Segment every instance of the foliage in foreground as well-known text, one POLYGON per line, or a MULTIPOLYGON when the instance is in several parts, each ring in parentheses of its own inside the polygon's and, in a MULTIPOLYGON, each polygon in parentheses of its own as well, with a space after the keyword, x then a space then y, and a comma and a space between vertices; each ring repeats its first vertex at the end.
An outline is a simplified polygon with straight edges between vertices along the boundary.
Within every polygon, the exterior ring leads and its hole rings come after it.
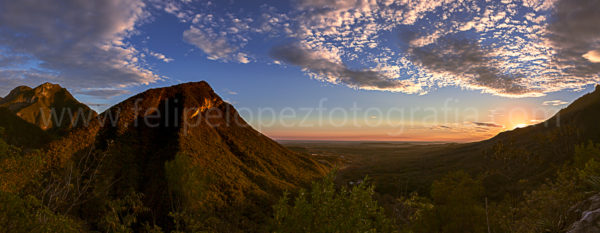
POLYGON ((272 224, 272 232, 290 233, 299 232, 297 233, 311 232, 315 233, 340 232, 394 232, 395 228, 391 221, 386 217, 383 210, 373 198, 374 190, 374 186, 367 184, 366 179, 359 184, 350 188, 342 187, 337 191, 334 182, 333 172, 321 181, 314 182, 310 191, 305 190, 301 190, 292 202, 287 192, 274 207, 274 218, 272 224))
POLYGON ((423 232, 485 232, 486 222, 486 212, 484 201, 484 190, 480 179, 475 179, 463 171, 459 171, 450 173, 441 179, 434 182, 431 187, 431 200, 423 199, 418 199, 414 197, 403 200, 405 205, 420 208, 413 213, 412 222, 412 226, 408 231, 423 232))
POLYGON ((573 162, 567 164, 560 168, 554 179, 550 179, 532 190, 516 196, 507 195, 502 200, 486 203, 487 195, 479 178, 475 179, 463 171, 452 172, 432 184, 430 197, 420 196, 415 193, 399 200, 408 220, 404 227, 406 232, 509 232, 565 232, 572 223, 580 217, 573 207, 588 197, 600 191, 600 144, 591 143, 575 147, 573 162))
POLYGON ((82 228, 77 222, 66 216, 54 213, 44 206, 43 207, 42 203, 33 196, 29 196, 22 198, 13 194, 0 191, 0 232, 66 232, 81 232, 82 228))

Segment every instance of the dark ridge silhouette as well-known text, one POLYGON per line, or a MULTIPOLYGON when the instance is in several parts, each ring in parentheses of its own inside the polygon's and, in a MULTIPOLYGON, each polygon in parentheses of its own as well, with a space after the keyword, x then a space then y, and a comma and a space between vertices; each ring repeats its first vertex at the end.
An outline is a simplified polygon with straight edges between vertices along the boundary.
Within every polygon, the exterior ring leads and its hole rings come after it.
POLYGON ((0 128, 3 128, 4 130, 0 136, 3 140, 10 144, 25 148, 40 148, 51 140, 51 136, 37 126, 30 123, 24 120, 17 116, 7 108, 0 107, 0 128))
POLYGON ((538 124, 503 132, 492 138, 484 141, 455 146, 449 149, 431 154, 441 164, 445 163, 478 173, 486 173, 491 190, 498 190, 519 193, 528 186, 533 187, 546 179, 555 175, 558 168, 572 160, 575 146, 593 141, 600 141, 600 89, 598 85, 594 91, 581 97, 546 121, 538 124))

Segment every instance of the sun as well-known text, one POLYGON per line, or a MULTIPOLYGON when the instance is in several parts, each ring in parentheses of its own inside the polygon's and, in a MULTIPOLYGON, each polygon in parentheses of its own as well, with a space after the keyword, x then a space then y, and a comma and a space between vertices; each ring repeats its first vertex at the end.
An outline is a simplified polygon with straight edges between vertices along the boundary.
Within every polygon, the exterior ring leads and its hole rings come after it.
POLYGON ((528 126, 528 124, 525 124, 521 123, 523 124, 518 124, 514 127, 515 129, 518 128, 523 128, 528 126))

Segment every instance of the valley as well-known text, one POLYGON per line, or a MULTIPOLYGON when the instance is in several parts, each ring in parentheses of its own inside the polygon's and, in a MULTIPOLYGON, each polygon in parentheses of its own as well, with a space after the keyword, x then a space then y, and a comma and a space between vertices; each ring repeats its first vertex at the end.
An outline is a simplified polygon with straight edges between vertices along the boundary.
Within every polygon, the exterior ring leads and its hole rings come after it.
POLYGON ((435 157, 450 149, 461 145, 455 143, 403 142, 348 142, 326 141, 313 142, 299 141, 281 141, 282 145, 296 152, 309 154, 315 156, 325 156, 340 159, 337 181, 341 184, 348 184, 369 176, 374 182, 378 193, 391 195, 397 197, 404 195, 412 191, 425 191, 433 180, 444 175, 460 164, 450 164, 435 157), (437 167, 440 169, 431 169, 437 167))
POLYGON ((58 85, 46 84, 35 88, 19 87, 0 101, 3 122, 0 126, 0 208, 7 213, 0 216, 10 230, 41 226, 60 231, 95 231, 116 232, 120 229, 137 232, 198 232, 293 232, 307 228, 314 231, 331 227, 345 232, 356 227, 363 229, 377 228, 382 232, 430 232, 442 228, 441 232, 460 232, 466 228, 478 233, 487 227, 497 232, 526 232, 530 229, 550 228, 560 230, 576 227, 590 228, 577 218, 587 206, 585 201, 600 190, 596 180, 600 175, 600 145, 592 143, 599 139, 596 120, 600 113, 600 88, 583 96, 545 122, 504 132, 487 140, 471 143, 343 141, 274 141, 254 129, 241 118, 233 106, 222 100, 206 82, 195 82, 148 90, 133 96, 86 121, 71 112, 94 112, 73 98, 58 85), (19 113, 27 108, 69 113, 62 126, 54 116, 52 127, 36 125, 45 121, 19 113), (30 225, 27 220, 39 214, 51 220, 30 225), (361 221, 345 218, 328 221, 341 215, 358 217, 361 221), (70 105, 53 105, 64 100, 65 95, 70 105), (534 223, 539 219, 550 221, 539 226, 534 223), (47 93, 48 87, 56 92, 47 93))
POLYGON ((0 0, 0 233, 600 233, 600 0, 106 0, 0 0))

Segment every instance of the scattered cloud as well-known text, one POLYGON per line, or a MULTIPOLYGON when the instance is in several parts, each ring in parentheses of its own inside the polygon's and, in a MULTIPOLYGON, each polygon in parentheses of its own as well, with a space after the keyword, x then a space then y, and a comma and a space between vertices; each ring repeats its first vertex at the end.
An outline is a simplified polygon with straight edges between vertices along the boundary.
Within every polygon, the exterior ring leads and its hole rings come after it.
POLYGON ((238 53, 236 57, 238 62, 244 64, 246 64, 250 62, 251 61, 248 56, 247 54, 243 53, 238 53))
POLYGON ((0 83, 3 85, 0 85, 0 93, 7 94, 14 88, 18 86, 23 85, 31 87, 34 87, 46 82, 52 82, 56 83, 59 78, 56 74, 45 71, 34 69, 30 70, 28 69, 0 69, 0 83))
POLYGON ((99 88, 94 88, 92 89, 79 90, 75 92, 75 93, 83 95, 91 96, 108 98, 123 95, 130 94, 130 91, 126 90, 119 89, 115 89, 105 88, 107 89, 99 88))
POLYGON ((584 86, 600 82, 600 23, 600 0, 519 0, 513 1, 407 0, 302 0, 292 1, 293 9, 286 9, 267 4, 259 4, 236 9, 235 1, 226 3, 217 1, 108 0, 101 3, 90 1, 81 2, 64 0, 56 2, 23 0, 3 2, 0 11, 0 71, 9 74, 0 78, 3 85, 14 83, 24 84, 36 83, 40 76, 78 90, 92 87, 113 88, 117 89, 133 85, 153 83, 163 79, 145 64, 144 55, 148 55, 167 63, 175 61, 161 53, 138 49, 127 40, 137 33, 138 26, 155 18, 149 14, 159 11, 174 16, 188 28, 182 32, 184 41, 198 49, 206 58, 222 62, 250 63, 264 61, 260 54, 252 53, 248 46, 254 43, 267 46, 284 41, 295 41, 291 44, 272 48, 269 54, 276 64, 282 62, 300 67, 312 78, 322 81, 362 89, 424 94, 437 88, 451 86, 511 97, 539 96, 561 90, 581 90, 584 86))
POLYGON ((547 106, 560 106, 568 104, 568 102, 560 100, 551 100, 549 101, 544 101, 542 104, 542 105, 547 106))
MULTIPOLYGON (((184 41, 200 49, 206 55, 208 59, 224 62, 236 62, 244 64, 251 62, 253 57, 242 51, 249 41, 252 35, 259 33, 260 28, 259 21, 250 16, 240 17, 228 12, 224 13, 219 13, 211 11, 213 7, 212 2, 205 2, 193 12, 179 9, 176 14, 178 15, 184 12, 182 21, 191 23, 189 28, 183 32, 184 41)), ((260 33, 267 33, 261 30, 260 33)))
POLYGON ((147 50, 148 54, 156 58, 157 59, 162 61, 166 63, 170 63, 170 62, 174 61, 174 59, 166 57, 165 55, 157 52, 152 52, 154 51, 147 50))
POLYGON ((109 104, 99 103, 83 103, 86 105, 90 107, 106 107, 110 106, 109 104))
POLYGON ((136 31, 136 25, 142 24, 147 17, 146 4, 140 0, 109 0, 100 2, 94 1, 69 1, 65 0, 51 1, 21 0, 23 1, 2 1, 0 9, 0 44, 7 54, 21 55, 27 66, 16 67, 3 63, 0 67, 4 72, 13 72, 13 79, 9 81, 3 76, 2 87, 12 82, 24 84, 36 83, 39 76, 52 76, 45 81, 53 81, 70 88, 103 87, 122 87, 157 82, 161 77, 144 66, 140 60, 140 52, 125 40, 136 31))
POLYGON ((538 91, 534 90, 522 85, 517 81, 524 77, 513 75, 504 74, 492 63, 492 59, 486 56, 491 51, 486 51, 478 42, 451 37, 447 37, 437 41, 437 43, 426 47, 414 47, 409 49, 409 52, 417 63, 429 70, 443 75, 447 74, 452 76, 461 81, 463 85, 467 85, 473 88, 480 89, 484 89, 488 92, 504 95, 513 95, 538 94, 538 91))
POLYGON ((497 124, 493 123, 479 122, 471 122, 477 126, 483 127, 500 128, 504 127, 504 126, 497 124))
POLYGON ((582 55, 582 57, 583 57, 589 60, 590 62, 595 63, 600 63, 600 50, 592 50, 582 55))
POLYGON ((452 127, 444 125, 435 125, 437 126, 433 126, 429 129, 434 130, 449 130, 453 129, 452 127))
POLYGON ((230 90, 227 90, 226 88, 225 92, 229 95, 238 95, 238 92, 230 90))
POLYGON ((290 44, 274 47, 269 53, 274 60, 279 60, 292 65, 298 66, 315 75, 315 78, 333 83, 341 83, 355 88, 388 90, 397 89, 402 89, 405 85, 400 81, 387 78, 375 71, 369 70, 352 70, 342 63, 334 61, 320 53, 304 48, 297 44, 290 44))
POLYGON ((209 60, 228 60, 231 54, 235 52, 238 49, 228 44, 224 37, 220 36, 213 30, 209 28, 205 29, 192 26, 188 30, 184 31, 183 36, 184 40, 202 50, 207 55, 209 60))

